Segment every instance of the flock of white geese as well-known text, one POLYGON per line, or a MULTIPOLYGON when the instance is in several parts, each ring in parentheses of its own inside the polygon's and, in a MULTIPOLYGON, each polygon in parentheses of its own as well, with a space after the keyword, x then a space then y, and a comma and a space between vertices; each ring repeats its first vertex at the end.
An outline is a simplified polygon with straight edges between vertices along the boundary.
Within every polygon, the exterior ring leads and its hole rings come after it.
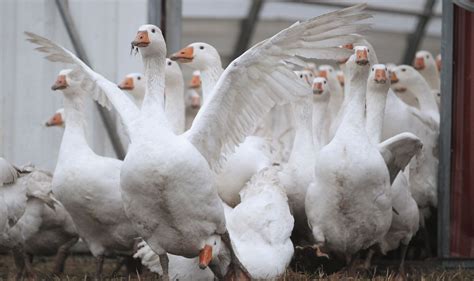
POLYGON ((358 5, 294 24, 251 48, 223 69, 218 51, 207 43, 193 43, 167 58, 165 41, 159 28, 152 25, 142 25, 131 45, 142 57, 145 74, 131 73, 118 86, 94 71, 68 50, 45 38, 26 31, 27 37, 49 61, 70 64, 72 68, 60 72, 52 88, 63 93, 65 106, 53 116, 48 124, 65 126, 56 168, 53 175, 33 167, 15 167, 1 157, 0 218, 0 247, 13 252, 19 276, 35 276, 29 256, 57 254, 54 272, 61 272, 69 249, 81 238, 97 261, 96 277, 101 278, 104 256, 138 257, 152 271, 160 274, 166 280, 211 280, 215 278, 231 280, 272 279, 284 274, 296 247, 312 247, 318 256, 345 260, 350 266, 361 250, 369 249, 367 264, 374 253, 382 254, 402 246, 401 269, 407 245, 429 214, 429 207, 436 207, 437 139, 439 131, 439 76, 436 61, 428 52, 418 51, 414 67, 379 64, 375 51, 359 33, 371 26, 363 21, 371 16, 363 11, 365 5, 358 5), (130 141, 124 161, 97 155, 86 142, 84 108, 87 97, 110 109, 114 107, 121 119, 123 131, 130 141), (192 79, 193 88, 202 85, 202 100, 196 93, 191 96, 191 107, 201 106, 190 128, 185 131, 185 87, 179 63, 198 72, 192 79), (332 66, 308 64, 303 59, 337 60, 341 70, 337 72, 332 66))

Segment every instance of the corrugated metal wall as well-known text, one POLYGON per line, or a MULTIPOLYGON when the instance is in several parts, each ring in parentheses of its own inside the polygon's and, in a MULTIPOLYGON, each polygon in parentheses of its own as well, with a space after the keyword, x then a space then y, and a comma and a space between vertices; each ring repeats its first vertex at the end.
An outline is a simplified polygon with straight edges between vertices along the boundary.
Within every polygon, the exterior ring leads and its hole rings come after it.
MULTIPOLYGON (((43 124, 62 104, 62 96, 58 93, 49 90, 62 65, 51 63, 43 59, 40 53, 33 51, 33 45, 25 40, 24 31, 31 31, 51 39, 72 50, 71 44, 55 4, 55 0, 1 0, 0 15, 0 39, 3 46, 0 50, 0 108, 1 112, 0 129, 0 154, 14 163, 19 164, 30 162, 49 170, 54 170, 63 130, 56 128, 45 128, 43 124)), ((94 69, 112 81, 117 81, 127 73, 141 70, 141 57, 130 56, 130 43, 136 33, 137 28, 146 21, 146 0, 134 1, 129 0, 109 1, 90 1, 70 0, 70 9, 84 46, 94 69)), ((100 118, 91 101, 88 106, 88 137, 90 145, 98 154, 112 156, 114 154, 100 118)))

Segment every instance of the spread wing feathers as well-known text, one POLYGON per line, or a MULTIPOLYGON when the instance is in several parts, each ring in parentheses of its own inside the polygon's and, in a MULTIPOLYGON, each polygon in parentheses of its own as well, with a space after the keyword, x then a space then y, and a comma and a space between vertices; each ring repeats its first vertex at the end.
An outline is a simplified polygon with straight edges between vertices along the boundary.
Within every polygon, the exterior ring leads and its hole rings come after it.
POLYGON ((357 23, 372 16, 361 11, 366 7, 362 4, 317 17, 308 21, 296 23, 272 37, 257 44, 231 63, 221 76, 213 91, 212 97, 199 112, 191 128, 185 134, 190 141, 201 153, 215 172, 219 171, 225 159, 245 137, 254 131, 259 121, 276 105, 282 105, 296 100, 300 97, 310 93, 309 86, 296 77, 284 61, 299 64, 303 63, 298 57, 309 59, 340 59, 347 58, 351 52, 337 46, 350 43, 359 38, 351 33, 363 31, 369 28, 367 24, 357 23))
POLYGON ((18 178, 19 176, 19 171, 11 164, 6 160, 4 158, 0 157, 0 186, 2 185, 14 183, 18 178))
POLYGON ((390 174, 390 180, 391 184, 393 183, 398 174, 400 170, 403 170, 410 161, 413 156, 420 151, 423 145, 421 141, 418 137, 411 133, 401 133, 390 138, 379 144, 379 150, 384 159, 390 174))
POLYGON ((111 102, 120 114, 126 125, 130 124, 130 120, 138 114, 138 110, 131 101, 123 93, 117 86, 116 84, 111 82, 101 75, 95 72, 88 66, 71 52, 65 48, 45 38, 30 32, 25 32, 28 41, 40 46, 35 49, 46 54, 45 58, 50 61, 55 62, 60 62, 74 65, 73 70, 69 75, 74 80, 80 82, 80 87, 90 95, 95 100, 101 105, 111 110, 111 102))

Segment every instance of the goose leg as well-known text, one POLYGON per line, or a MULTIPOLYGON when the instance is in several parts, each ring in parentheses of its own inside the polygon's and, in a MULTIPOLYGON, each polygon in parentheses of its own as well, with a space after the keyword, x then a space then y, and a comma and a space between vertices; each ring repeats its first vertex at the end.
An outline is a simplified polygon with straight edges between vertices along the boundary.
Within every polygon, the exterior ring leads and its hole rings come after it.
POLYGON ((399 275, 404 279, 402 280, 406 280, 405 268, 404 263, 405 263, 405 259, 408 247, 408 245, 403 244, 402 243, 400 249, 402 250, 400 251, 401 255, 401 260, 399 268, 399 275))
POLYGON ((367 270, 371 267, 371 263, 374 253, 375 255, 375 250, 371 248, 369 248, 366 259, 365 259, 364 263, 363 268, 367 270))
POLYGON ((18 248, 15 248, 12 250, 14 259, 15 265, 17 271, 16 275, 15 280, 21 280, 23 276, 25 268, 25 261, 22 252, 22 250, 18 248))
POLYGON ((75 245, 78 240, 78 237, 74 237, 74 238, 64 244, 59 248, 55 258, 54 267, 53 271, 55 274, 59 274, 64 272, 65 263, 67 258, 69 254, 69 249, 73 246, 75 245))
POLYGON ((96 259, 96 270, 95 279, 98 280, 102 280, 102 273, 104 261, 104 255, 98 255, 96 259))
POLYGON ((165 281, 169 281, 169 260, 167 255, 166 253, 164 254, 160 254, 159 256, 160 262, 162 269, 163 273, 162 280, 165 281))
POLYGON ((234 250, 232 247, 232 245, 230 237, 228 231, 227 231, 223 234, 221 234, 221 238, 224 243, 228 248, 230 252, 231 256, 231 263, 229 271, 225 276, 225 280, 251 280, 251 276, 247 270, 242 264, 236 255, 234 250))
POLYGON ((133 274, 141 273, 142 271, 142 265, 140 259, 135 259, 132 254, 131 256, 129 256, 125 257, 125 264, 127 271, 128 276, 132 275, 133 274))

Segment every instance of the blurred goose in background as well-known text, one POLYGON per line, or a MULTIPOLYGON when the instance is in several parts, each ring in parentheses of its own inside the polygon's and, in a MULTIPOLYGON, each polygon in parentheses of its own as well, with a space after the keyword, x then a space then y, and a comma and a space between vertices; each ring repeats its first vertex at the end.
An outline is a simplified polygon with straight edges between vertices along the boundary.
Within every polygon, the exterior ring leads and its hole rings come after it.
POLYGON ((335 120, 342 105, 344 98, 343 88, 341 87, 337 77, 337 75, 333 67, 329 65, 321 65, 319 68, 319 75, 327 79, 329 93, 330 93, 325 127, 323 139, 324 144, 328 143, 327 142, 329 131, 331 127, 332 122, 335 120))
POLYGON ((131 144, 121 170, 121 184, 125 210, 135 228, 153 250, 159 253, 165 279, 168 275, 168 260, 166 252, 187 257, 199 256, 203 261, 200 266, 212 265, 212 245, 220 239, 229 250, 231 256, 230 277, 251 278, 235 255, 225 224, 223 208, 214 186, 213 174, 222 167, 223 160, 244 138, 255 130, 256 125, 270 110, 276 104, 283 104, 298 100, 306 87, 280 62, 284 60, 302 63, 296 56, 315 59, 341 59, 348 56, 348 51, 334 47, 354 40, 352 35, 342 35, 349 29, 353 32, 364 30, 368 27, 357 22, 371 16, 360 11, 366 6, 362 4, 334 12, 306 21, 294 24, 271 38, 256 45, 231 63, 221 76, 209 100, 205 102, 192 127, 184 135, 178 136, 173 134, 167 122, 163 108, 165 55, 166 48, 161 31, 154 25, 141 26, 132 45, 139 48, 144 64, 147 83, 147 91, 141 111, 135 108, 114 84, 93 71, 70 52, 48 40, 29 33, 32 42, 42 45, 41 51, 55 55, 47 58, 74 64, 77 77, 82 81, 81 85, 90 85, 92 97, 101 101, 109 100, 116 108, 125 124, 131 138, 131 144))
POLYGON ((118 87, 123 90, 124 90, 130 94, 134 101, 137 107, 141 107, 142 105, 145 94, 146 87, 146 83, 144 77, 142 73, 129 73, 131 74, 127 74, 120 84, 118 84, 118 87))
POLYGON ((198 112, 201 106, 201 95, 200 97, 201 89, 201 84, 200 73, 198 70, 194 70, 192 76, 192 77, 189 83, 188 90, 187 90, 185 102, 186 106, 186 129, 190 128, 194 119, 198 112))
POLYGON ((58 160, 52 183, 54 193, 72 217, 81 238, 85 241, 93 255, 97 260, 96 277, 101 278, 104 259, 106 255, 122 255, 131 257, 133 253, 134 239, 138 236, 131 226, 130 222, 124 212, 120 190, 120 169, 123 161, 110 158, 99 156, 93 152, 87 143, 85 136, 84 100, 87 94, 81 89, 77 74, 68 69, 60 72, 52 88, 54 90, 61 90, 64 96, 65 129, 59 153, 58 160))
POLYGON ((337 70, 336 72, 337 78, 340 84, 342 89, 343 89, 343 94, 344 92, 345 81, 344 72, 341 70, 337 70))
POLYGON ((412 66, 402 65, 394 69, 392 73, 392 83, 391 88, 398 94, 402 95, 408 92, 413 94, 419 102, 419 109, 410 107, 408 112, 399 111, 394 108, 387 107, 384 129, 392 132, 405 130, 417 135, 423 143, 423 148, 413 159, 410 164, 409 174, 409 178, 412 194, 419 207, 426 216, 430 206, 437 207, 437 188, 438 154, 439 114, 435 99, 431 93, 428 85, 421 75, 412 66), (401 128, 396 128, 395 120, 401 121, 401 128), (400 120, 402 116, 407 116, 410 120, 400 120))
POLYGON ((416 53, 413 65, 416 70, 421 74, 428 84, 434 96, 439 108, 440 100, 440 77, 439 73, 438 64, 435 60, 430 52, 421 50, 416 53))
POLYGON ((438 54, 436 57, 436 65, 439 73, 441 73, 442 59, 441 54, 438 54))

